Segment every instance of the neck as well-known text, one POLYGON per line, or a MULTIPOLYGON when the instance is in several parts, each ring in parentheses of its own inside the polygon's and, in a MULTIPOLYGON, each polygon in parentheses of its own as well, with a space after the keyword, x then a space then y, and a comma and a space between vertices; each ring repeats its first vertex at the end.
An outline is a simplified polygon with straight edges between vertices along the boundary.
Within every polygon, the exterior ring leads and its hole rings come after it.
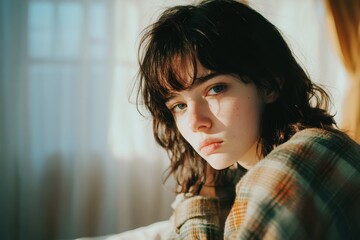
POLYGON ((260 157, 257 153, 257 142, 255 142, 251 148, 246 152, 238 162, 241 166, 248 170, 252 168, 260 159, 261 155, 260 157))

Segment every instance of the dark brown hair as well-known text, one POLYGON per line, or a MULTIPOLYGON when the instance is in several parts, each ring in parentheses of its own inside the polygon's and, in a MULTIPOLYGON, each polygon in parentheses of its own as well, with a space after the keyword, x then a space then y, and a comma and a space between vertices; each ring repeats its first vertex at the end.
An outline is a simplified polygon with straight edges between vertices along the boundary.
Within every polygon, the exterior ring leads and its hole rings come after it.
MULTIPOLYGON (((261 132, 259 139, 261 156, 265 156, 275 147, 283 143, 300 130, 311 127, 330 128, 335 122, 332 116, 328 113, 329 97, 324 90, 312 82, 297 62, 287 44, 276 27, 256 11, 244 4, 237 1, 225 0, 203 1, 196 5, 178 6, 165 10, 157 21, 146 29, 139 48, 139 59, 140 69, 139 73, 138 104, 142 101, 150 112, 153 118, 153 131, 156 141, 168 151, 171 161, 168 174, 174 175, 180 187, 179 192, 191 192, 196 193, 204 182, 206 163, 194 150, 180 134, 170 111, 166 108, 165 103, 170 90, 182 90, 186 88, 179 77, 181 71, 192 63, 195 78, 198 60, 204 67, 218 73, 237 74, 243 81, 255 83, 260 91, 276 91, 279 95, 278 99, 265 107, 262 119, 261 132)), ((220 176, 227 173, 225 169, 216 173, 220 176)))

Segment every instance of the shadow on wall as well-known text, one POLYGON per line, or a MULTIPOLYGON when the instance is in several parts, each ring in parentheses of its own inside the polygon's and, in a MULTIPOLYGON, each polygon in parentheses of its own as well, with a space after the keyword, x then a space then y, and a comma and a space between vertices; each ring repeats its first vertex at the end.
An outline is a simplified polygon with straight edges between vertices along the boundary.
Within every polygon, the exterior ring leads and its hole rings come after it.
POLYGON ((41 200, 43 203, 43 224, 40 230, 40 235, 47 239, 56 239, 70 230, 75 230, 70 225, 78 226, 80 232, 83 232, 89 235, 93 235, 97 234, 101 219, 101 203, 103 199, 103 194, 102 190, 104 185, 103 169, 100 163, 101 159, 96 156, 90 157, 90 161, 81 171, 77 173, 72 169, 67 168, 64 166, 66 162, 62 159, 60 154, 55 154, 46 161, 41 189, 41 200), (80 206, 74 206, 77 196, 83 199, 80 206), (77 178, 81 179, 85 182, 81 186, 77 186, 77 178), (76 224, 77 217, 81 224, 76 224), (81 197, 80 195, 75 193, 81 193, 81 197), (66 168, 69 171, 65 172, 66 168))
POLYGON ((165 169, 153 162, 137 160, 125 161, 107 160, 95 155, 90 156, 84 161, 75 166, 70 157, 64 157, 60 154, 52 154, 39 169, 29 169, 26 176, 14 176, 12 181, 19 183, 6 183, 5 187, 16 186, 15 193, 6 199, 7 203, 0 207, 3 211, 5 206, 11 207, 5 211, 8 216, 2 216, 4 221, 14 220, 10 225, 14 228, 0 229, 1 238, 12 239, 72 239, 80 237, 87 237, 114 234, 162 220, 168 219, 172 211, 170 205, 174 198, 174 193, 162 184, 162 175, 165 169), (104 161, 108 161, 109 164, 104 164, 104 161))

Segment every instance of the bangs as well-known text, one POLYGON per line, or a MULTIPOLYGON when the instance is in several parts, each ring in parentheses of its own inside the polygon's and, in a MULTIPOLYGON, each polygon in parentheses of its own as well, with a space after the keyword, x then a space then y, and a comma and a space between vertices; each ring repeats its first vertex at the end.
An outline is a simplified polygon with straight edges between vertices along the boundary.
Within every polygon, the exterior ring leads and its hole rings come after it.
POLYGON ((158 78, 158 83, 163 93, 165 98, 169 98, 172 92, 177 91, 181 91, 186 89, 192 85, 196 78, 197 72, 197 58, 193 49, 185 53, 177 54, 166 57, 168 58, 163 58, 163 62, 156 70, 158 78))
POLYGON ((215 72, 222 72, 223 69, 224 59, 218 56, 222 51, 217 50, 216 39, 218 38, 218 34, 214 27, 214 23, 207 17, 205 12, 199 8, 190 6, 181 6, 183 7, 169 9, 160 17, 158 22, 150 26, 146 29, 140 44, 139 49, 145 52, 139 51, 140 69, 140 73, 144 98, 155 114, 161 109, 165 112, 168 111, 164 103, 172 96, 173 92, 178 92, 186 89, 194 83, 200 66, 215 72), (197 12, 197 14, 192 13, 197 12))

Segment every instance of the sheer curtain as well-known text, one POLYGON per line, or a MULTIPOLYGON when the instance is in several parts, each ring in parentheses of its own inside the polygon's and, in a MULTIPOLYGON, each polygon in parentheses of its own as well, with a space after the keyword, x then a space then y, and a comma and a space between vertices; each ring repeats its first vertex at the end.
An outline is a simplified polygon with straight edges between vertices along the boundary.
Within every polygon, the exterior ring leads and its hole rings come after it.
POLYGON ((335 0, 325 0, 328 23, 329 23, 329 29, 335 47, 346 69, 349 76, 348 83, 348 87, 346 91, 346 101, 344 107, 344 120, 342 127, 347 130, 356 141, 360 143, 360 104, 359 106, 360 98, 360 1, 352 1, 342 2, 335 0))
POLYGON ((154 14, 155 9, 162 1, 152 2, 150 7, 148 1, 119 0, 109 1, 62 0, 47 1, 43 0, 8 0, 1 2, 1 123, 0 127, 1 133, 1 214, 1 239, 54 239, 115 233, 169 217, 173 193, 162 185, 162 174, 166 166, 166 155, 155 146, 149 120, 139 115, 134 104, 128 98, 137 69, 136 55, 138 35, 154 14))
MULTIPOLYGON (((163 0, 152 1, 140 0, 3 0, 0 4, 0 163, 0 184, 2 192, 0 199, 0 239, 67 239, 85 236, 92 236, 116 233, 168 218, 171 213, 170 204, 174 196, 169 185, 162 185, 162 175, 168 164, 166 155, 153 141, 150 120, 141 116, 129 96, 132 84, 136 77, 137 63, 136 54, 140 31, 155 19, 164 6, 190 2, 163 0)), ((307 0, 301 1, 278 0, 264 1, 257 0, 249 2, 278 26, 284 33, 301 61, 316 81, 327 85, 336 100, 334 109, 340 117, 344 72, 336 56, 330 48, 325 28, 323 5, 318 1, 307 0)))
POLYGON ((299 62, 307 71, 313 81, 323 86, 329 92, 333 102, 331 113, 336 114, 335 118, 340 126, 344 120, 343 113, 344 92, 347 86, 347 75, 332 45, 327 27, 326 13, 323 1, 309 0, 300 1, 292 0, 273 0, 267 1, 257 0, 253 0, 249 2, 273 23, 278 27, 289 44, 299 62))

